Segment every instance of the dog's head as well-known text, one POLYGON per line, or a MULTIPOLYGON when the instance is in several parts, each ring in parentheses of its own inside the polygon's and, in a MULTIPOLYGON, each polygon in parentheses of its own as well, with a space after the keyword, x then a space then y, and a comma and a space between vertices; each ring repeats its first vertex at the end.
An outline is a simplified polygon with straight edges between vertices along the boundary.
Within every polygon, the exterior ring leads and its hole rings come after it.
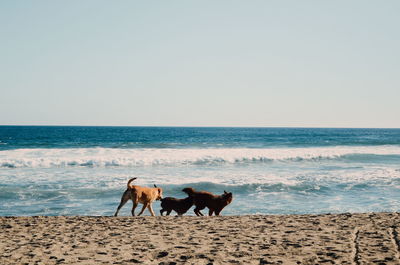
POLYGON ((230 204, 231 203, 233 199, 233 195, 232 192, 229 192, 229 193, 225 191, 224 190, 224 194, 221 195, 221 198, 224 198, 222 199, 228 203, 226 204, 230 204))
POLYGON ((195 190, 193 188, 189 187, 185 188, 182 190, 182 191, 189 195, 190 196, 194 194, 195 192, 195 190))
POLYGON ((162 200, 163 199, 162 196, 162 191, 163 193, 162 188, 157 187, 154 183, 154 187, 157 189, 158 193, 156 200, 162 200))

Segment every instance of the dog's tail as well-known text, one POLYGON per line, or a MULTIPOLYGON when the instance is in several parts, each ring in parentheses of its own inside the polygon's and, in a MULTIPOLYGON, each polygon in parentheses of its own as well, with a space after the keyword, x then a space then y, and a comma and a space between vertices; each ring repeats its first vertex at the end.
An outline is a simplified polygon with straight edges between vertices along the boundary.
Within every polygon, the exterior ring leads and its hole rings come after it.
POLYGON ((136 177, 134 178, 129 179, 129 181, 127 183, 127 189, 131 189, 130 183, 136 179, 138 179, 136 177))

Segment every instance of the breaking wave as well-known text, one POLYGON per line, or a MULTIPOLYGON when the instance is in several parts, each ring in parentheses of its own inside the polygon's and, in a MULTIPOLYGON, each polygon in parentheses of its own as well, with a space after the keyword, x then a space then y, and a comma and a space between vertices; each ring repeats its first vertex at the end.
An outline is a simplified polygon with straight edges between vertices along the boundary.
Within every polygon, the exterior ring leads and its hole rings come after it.
POLYGON ((161 166, 202 165, 214 165, 250 163, 293 162, 344 159, 364 161, 374 156, 375 160, 377 156, 386 156, 392 159, 400 159, 400 146, 384 146, 374 147, 370 146, 356 147, 342 147, 337 147, 290 148, 276 148, 254 149, 249 148, 203 149, 124 149, 102 148, 81 148, 59 149, 21 149, 0 151, 0 168, 42 168, 65 167, 128 167, 161 166))

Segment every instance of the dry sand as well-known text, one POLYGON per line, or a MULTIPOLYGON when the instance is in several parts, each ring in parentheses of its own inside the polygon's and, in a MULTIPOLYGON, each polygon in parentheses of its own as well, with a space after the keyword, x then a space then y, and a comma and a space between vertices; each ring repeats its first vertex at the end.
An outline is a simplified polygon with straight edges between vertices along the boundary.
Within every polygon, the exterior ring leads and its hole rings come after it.
POLYGON ((213 217, 196 217, 192 216, 176 217, 46 217, 0 217, 1 230, 0 243, 0 264, 130 264, 134 263, 151 264, 331 264, 400 264, 399 252, 400 248, 400 213, 367 213, 369 214, 304 215, 270 216, 266 215, 213 217))

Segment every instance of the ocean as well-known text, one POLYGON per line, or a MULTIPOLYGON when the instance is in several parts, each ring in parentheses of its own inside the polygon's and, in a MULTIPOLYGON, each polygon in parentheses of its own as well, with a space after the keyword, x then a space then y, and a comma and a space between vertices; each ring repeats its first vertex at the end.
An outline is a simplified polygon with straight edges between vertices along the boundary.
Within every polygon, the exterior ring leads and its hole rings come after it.
MULTIPOLYGON (((323 213, 400 211, 400 129, 350 129, 328 128, 225 128, 183 127, 100 127, 58 126, 0 126, 0 216, 73 215, 113 215, 119 203, 129 178, 137 177, 135 184, 149 186, 155 184, 164 189, 164 197, 169 196, 181 198, 186 196, 181 190, 187 186, 221 195, 225 190, 233 193, 234 201, 222 211, 222 215, 271 214, 318 214, 323 213)), ((130 215, 131 205, 130 201, 120 210, 120 215, 130 215)), ((153 206, 158 215, 160 208, 160 202, 156 201, 153 206)), ((193 215, 192 208, 187 214, 193 215)))

